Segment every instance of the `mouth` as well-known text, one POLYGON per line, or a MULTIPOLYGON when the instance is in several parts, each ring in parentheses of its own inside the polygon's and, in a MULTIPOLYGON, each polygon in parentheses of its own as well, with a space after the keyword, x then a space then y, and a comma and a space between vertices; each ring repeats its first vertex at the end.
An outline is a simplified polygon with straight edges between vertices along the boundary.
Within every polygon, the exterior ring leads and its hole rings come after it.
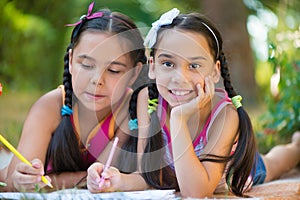
POLYGON ((192 93, 194 91, 192 90, 178 89, 173 89, 168 91, 173 95, 180 97, 183 97, 188 95, 192 93))
POLYGON ((104 98, 105 96, 100 94, 88 93, 87 91, 86 95, 89 99, 98 100, 104 98))

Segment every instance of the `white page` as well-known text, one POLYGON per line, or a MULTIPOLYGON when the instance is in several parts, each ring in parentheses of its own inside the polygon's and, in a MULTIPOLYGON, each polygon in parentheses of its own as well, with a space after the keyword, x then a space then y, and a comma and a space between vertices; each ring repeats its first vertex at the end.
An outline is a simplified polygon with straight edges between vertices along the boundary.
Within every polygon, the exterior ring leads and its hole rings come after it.
POLYGON ((88 191, 89 190, 78 189, 67 189, 49 193, 26 193, 10 192, 0 193, 0 198, 13 199, 31 199, 42 200, 46 199, 53 200, 51 199, 67 200, 72 199, 76 200, 103 199, 133 199, 139 200, 154 199, 175 199, 175 190, 146 190, 142 191, 120 192, 103 193, 93 194, 88 191))

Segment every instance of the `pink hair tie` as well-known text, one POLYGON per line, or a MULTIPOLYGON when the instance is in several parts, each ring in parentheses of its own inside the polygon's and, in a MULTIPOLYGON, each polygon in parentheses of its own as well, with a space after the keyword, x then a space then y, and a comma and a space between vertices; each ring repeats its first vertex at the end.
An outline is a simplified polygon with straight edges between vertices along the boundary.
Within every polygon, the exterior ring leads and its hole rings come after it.
POLYGON ((89 6, 88 11, 86 15, 81 16, 79 21, 73 24, 67 24, 64 26, 76 26, 84 21, 84 20, 89 19, 99 18, 103 16, 104 15, 103 12, 96 12, 92 14, 92 12, 95 2, 92 2, 89 6))

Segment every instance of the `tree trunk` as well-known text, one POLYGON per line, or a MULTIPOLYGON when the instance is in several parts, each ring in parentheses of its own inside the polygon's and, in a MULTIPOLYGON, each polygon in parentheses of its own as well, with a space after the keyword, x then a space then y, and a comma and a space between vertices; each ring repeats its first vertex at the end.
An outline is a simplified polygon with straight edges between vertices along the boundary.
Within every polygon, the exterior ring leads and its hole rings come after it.
POLYGON ((244 103, 249 104, 257 103, 256 98, 256 86, 254 68, 254 60, 249 40, 249 36, 246 28, 247 16, 248 16, 246 7, 241 0, 205 0, 201 1, 202 13, 210 19, 215 23, 223 38, 223 49, 229 65, 232 82, 232 84, 235 89, 237 93, 241 94, 244 98, 244 103))

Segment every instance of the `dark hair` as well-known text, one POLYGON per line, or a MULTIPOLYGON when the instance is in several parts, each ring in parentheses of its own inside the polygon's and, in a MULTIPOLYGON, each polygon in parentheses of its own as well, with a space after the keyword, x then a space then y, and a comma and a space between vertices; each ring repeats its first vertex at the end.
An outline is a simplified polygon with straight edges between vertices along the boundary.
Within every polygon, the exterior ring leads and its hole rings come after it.
MULTIPOLYGON (((127 16, 117 12, 112 12, 106 8, 97 12, 102 12, 104 16, 91 19, 83 18, 81 23, 80 23, 74 27, 71 37, 71 41, 66 51, 64 58, 64 64, 63 83, 65 91, 65 98, 64 105, 72 108, 73 89, 71 80, 72 78, 69 69, 69 50, 74 49, 80 40, 81 33, 88 31, 100 31, 112 34, 120 34, 123 38, 128 40, 132 46, 129 53, 130 57, 133 61, 134 67, 139 62, 146 63, 145 50, 143 44, 143 39, 139 31, 133 21, 127 16)), ((60 123, 52 136, 47 152, 45 167, 50 163, 52 166, 52 172, 72 171, 85 170, 89 167, 90 164, 83 164, 81 156, 83 151, 85 150, 83 145, 80 141, 71 121, 70 115, 63 115, 60 123)))
MULTIPOLYGON (((234 154, 227 157, 216 155, 205 155, 205 158, 200 159, 201 162, 222 162, 226 163, 230 160, 229 168, 226 172, 226 179, 228 180, 232 179, 230 186, 231 191, 235 194, 242 196, 245 188, 244 187, 247 180, 251 172, 253 161, 254 163, 255 153, 257 148, 253 131, 250 119, 243 107, 238 107, 237 112, 239 117, 238 142, 237 147, 234 154)), ((229 69, 222 47, 222 39, 219 32, 209 20, 197 13, 193 13, 189 14, 182 14, 177 16, 170 25, 164 25, 158 30, 157 39, 150 53, 151 56, 154 56, 157 42, 160 38, 161 34, 164 30, 173 28, 186 30, 201 34, 206 38, 215 62, 219 60, 221 64, 221 75, 223 79, 224 86, 230 98, 236 96, 236 94, 231 83, 229 69)), ((164 170, 149 172, 144 162, 142 168, 144 177, 148 184, 157 188, 178 188, 178 183, 174 180, 175 172, 168 166, 164 168, 164 170), (171 177, 164 177, 164 173, 171 175, 171 177), (169 181, 173 179, 173 183, 169 181)), ((161 127, 159 127, 160 132, 153 132, 150 127, 150 130, 148 142, 145 152, 152 152, 163 147, 161 129, 161 127)), ((156 88, 157 85, 149 84, 148 90, 149 90, 149 99, 158 98, 158 92, 153 92, 156 88)), ((151 125, 149 126, 160 126, 160 124, 157 120, 157 113, 151 113, 151 125)), ((144 161, 146 164, 147 159, 151 161, 151 159, 145 157, 144 161)), ((129 104, 136 104, 136 102, 132 102, 129 104)), ((158 163, 160 160, 156 160, 158 163)))

